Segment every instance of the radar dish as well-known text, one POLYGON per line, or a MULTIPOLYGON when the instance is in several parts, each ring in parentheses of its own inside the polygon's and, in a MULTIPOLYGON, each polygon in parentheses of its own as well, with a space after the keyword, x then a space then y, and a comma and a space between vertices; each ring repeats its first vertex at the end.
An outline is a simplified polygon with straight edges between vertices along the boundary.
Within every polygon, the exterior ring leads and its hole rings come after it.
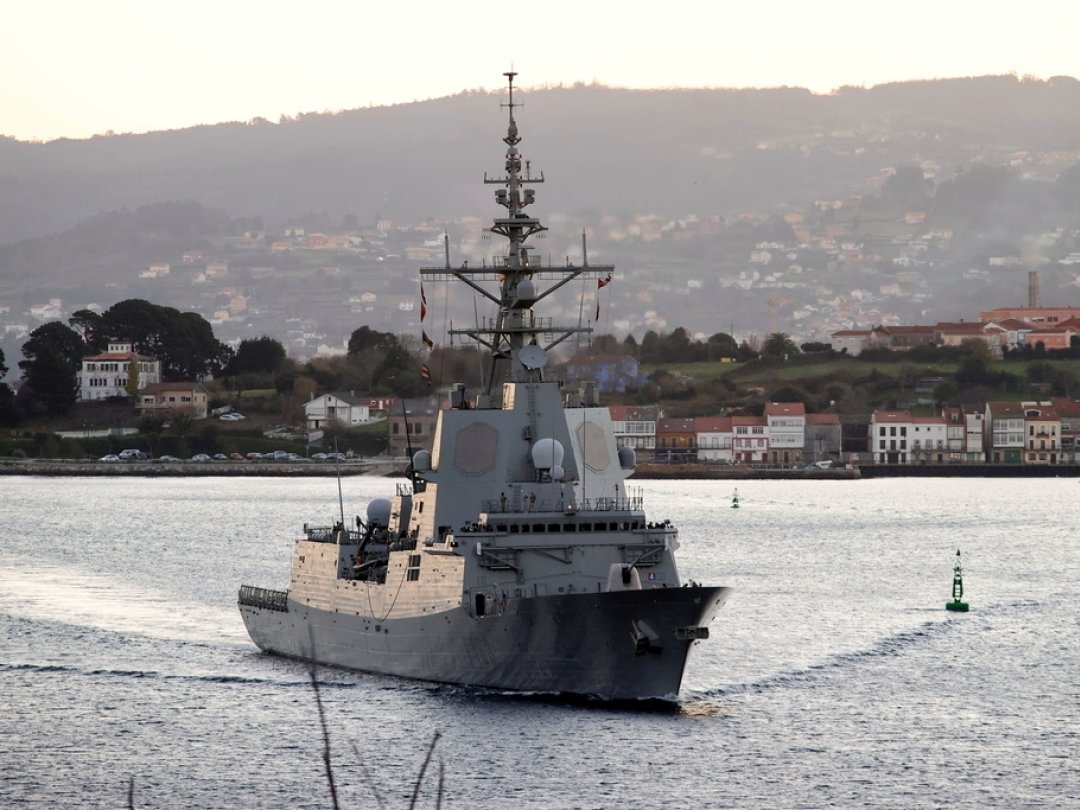
POLYGON ((530 369, 539 369, 544 367, 547 362, 547 355, 543 348, 537 345, 526 345, 519 351, 519 360, 524 367, 530 369))

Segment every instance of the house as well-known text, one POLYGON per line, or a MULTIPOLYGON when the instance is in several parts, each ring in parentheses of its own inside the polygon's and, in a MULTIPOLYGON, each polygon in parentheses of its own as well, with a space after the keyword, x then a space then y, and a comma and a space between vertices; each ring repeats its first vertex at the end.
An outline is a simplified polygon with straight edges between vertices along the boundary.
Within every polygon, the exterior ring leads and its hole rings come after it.
POLYGON ((938 345, 947 346, 960 346, 970 340, 978 340, 986 343, 992 356, 996 358, 1001 358, 1005 347, 1007 330, 993 322, 961 322, 957 323, 941 322, 935 325, 935 341, 938 345))
POLYGON ((832 349, 839 352, 846 351, 850 355, 857 355, 866 349, 871 347, 875 333, 871 330, 839 330, 830 335, 832 349))
MULTIPOLYGON (((1018 348, 1022 348, 1026 343, 1026 335, 1031 332, 1033 328, 1030 324, 1015 318, 1005 318, 993 321, 996 325, 1005 330, 1003 337, 1004 344, 1004 348, 1008 350, 1014 350, 1018 348)), ((1080 323, 1076 325, 1080 329, 1080 323)))
POLYGON ((906 464, 918 462, 944 463, 947 456, 947 423, 944 416, 914 416, 905 410, 876 410, 871 416, 869 434, 869 449, 874 460, 880 464, 906 464))
POLYGON ((839 414, 833 413, 820 413, 818 414, 806 414, 805 421, 804 454, 804 461, 813 462, 828 460, 836 461, 840 459, 842 431, 839 414))
POLYGON ((767 460, 768 452, 768 432, 767 421, 765 417, 743 416, 732 416, 732 422, 733 442, 732 449, 734 460, 741 463, 763 463, 767 460))
POLYGON ((1071 346, 1072 338, 1080 332, 1076 328, 1062 327, 1033 327, 1025 334, 1025 345, 1037 348, 1041 344, 1042 348, 1048 350, 1066 349, 1071 346))
POLYGON ((421 449, 432 451, 434 442, 434 435, 438 419, 439 407, 436 400, 424 398, 404 399, 388 414, 388 435, 389 441, 388 452, 391 457, 409 456, 410 450, 414 453, 421 449))
POLYGON ((1037 327, 1054 326, 1071 318, 1080 317, 1080 308, 1072 307, 1006 307, 978 313, 982 321, 999 321, 1010 318, 1018 320, 1037 327))
POLYGON ((625 446, 633 448, 637 453, 639 460, 643 460, 646 455, 651 456, 655 447, 658 411, 658 406, 642 406, 612 405, 608 407, 617 446, 621 448, 625 446))
POLYGON ((1050 400, 1061 421, 1060 436, 1061 459, 1062 463, 1077 463, 1080 459, 1080 402, 1063 397, 1055 397, 1050 400))
POLYGON ((1024 416, 1024 428, 1025 442, 1023 460, 1025 464, 1047 465, 1060 463, 1061 455, 1061 419, 1050 402, 1022 402, 1021 406, 1024 416))
POLYGON ((1024 412, 1018 402, 990 401, 986 403, 986 410, 984 442, 987 461, 994 463, 1021 463, 1024 446, 1025 432, 1024 412))
POLYGON ((905 351, 916 346, 933 344, 935 340, 935 326, 911 325, 909 326, 878 326, 873 331, 873 342, 875 346, 887 348, 896 351, 905 351))
POLYGON ((78 375, 78 400, 83 401, 101 400, 111 397, 129 397, 128 383, 133 377, 135 387, 140 390, 148 386, 161 382, 161 364, 159 360, 134 352, 130 342, 117 341, 108 343, 106 352, 83 358, 78 375))
POLYGON ((768 448, 768 459, 772 464, 785 466, 803 463, 806 420, 805 406, 801 403, 769 403, 765 405, 764 414, 767 424, 768 448))
POLYGON ((696 442, 697 437, 693 418, 660 418, 657 423, 655 459, 659 462, 666 463, 691 463, 697 461, 697 453, 696 442))
POLYGON ((965 405, 958 407, 946 407, 941 411, 946 424, 946 461, 956 463, 982 463, 985 459, 985 453, 983 448, 984 434, 983 426, 984 416, 982 409, 971 405, 965 405))
POLYGON ((697 447, 697 458, 698 462, 721 463, 733 463, 733 432, 732 417, 722 416, 713 417, 695 417, 694 422, 697 447))
POLYGON ((324 427, 331 421, 336 421, 348 427, 366 424, 372 422, 367 398, 357 397, 350 393, 337 392, 325 394, 310 400, 304 405, 306 423, 309 430, 317 430, 324 427))
POLYGON ((569 362, 567 369, 569 378, 584 380, 594 380, 600 392, 622 392, 635 389, 646 382, 646 376, 640 372, 637 358, 630 355, 598 355, 596 356, 578 356, 569 362))
POLYGON ((158 415, 188 414, 197 419, 205 419, 208 413, 208 394, 201 384, 194 382, 155 382, 140 388, 137 394, 137 406, 141 416, 158 415))

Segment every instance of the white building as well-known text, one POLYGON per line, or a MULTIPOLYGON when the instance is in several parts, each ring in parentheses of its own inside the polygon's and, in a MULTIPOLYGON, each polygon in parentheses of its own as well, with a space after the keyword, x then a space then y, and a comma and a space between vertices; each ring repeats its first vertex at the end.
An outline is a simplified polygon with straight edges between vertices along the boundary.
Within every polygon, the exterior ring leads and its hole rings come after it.
POLYGON ((764 414, 766 419, 770 462, 775 465, 799 464, 803 461, 805 441, 806 421, 805 406, 801 403, 768 403, 765 407, 764 414))
POLYGON ((309 431, 324 428, 328 422, 337 421, 346 426, 354 426, 368 424, 372 421, 367 400, 359 398, 349 393, 328 393, 315 398, 305 404, 305 417, 309 431))
POLYGON ((733 449, 734 435, 733 430, 732 417, 719 416, 721 417, 695 417, 694 422, 694 428, 696 433, 697 453, 698 462, 725 463, 731 464, 734 460, 733 449))
POLYGON ((649 451, 648 456, 655 448, 656 424, 658 409, 654 406, 642 406, 610 405, 609 410, 614 435, 618 447, 628 446, 638 451, 649 451))
POLYGON ((78 400, 83 401, 99 400, 118 396, 125 397, 130 395, 127 389, 132 374, 137 375, 134 386, 141 388, 161 382, 161 361, 134 352, 130 342, 110 342, 105 353, 83 358, 78 377, 78 400))
POLYGON ((942 416, 931 416, 927 417, 913 416, 907 410, 879 410, 872 413, 870 424, 869 449, 875 462, 883 464, 905 464, 919 462, 944 463, 948 457, 948 431, 946 418, 942 416))

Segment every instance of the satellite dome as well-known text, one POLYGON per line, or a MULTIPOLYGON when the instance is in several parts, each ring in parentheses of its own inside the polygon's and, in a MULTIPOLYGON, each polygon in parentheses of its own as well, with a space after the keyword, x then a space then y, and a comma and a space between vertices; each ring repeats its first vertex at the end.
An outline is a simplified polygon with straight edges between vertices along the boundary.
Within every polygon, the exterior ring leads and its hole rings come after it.
POLYGON ((539 470, 551 470, 562 463, 564 455, 564 450, 560 442, 552 438, 543 438, 535 442, 531 450, 531 456, 534 467, 539 470))
POLYGON ((422 472, 431 470, 432 459, 432 455, 430 451, 421 449, 415 452, 412 458, 412 465, 414 470, 418 472, 422 472))
POLYGON ((376 498, 369 502, 367 509, 367 523, 384 527, 388 526, 391 514, 392 505, 390 500, 385 498, 376 498))

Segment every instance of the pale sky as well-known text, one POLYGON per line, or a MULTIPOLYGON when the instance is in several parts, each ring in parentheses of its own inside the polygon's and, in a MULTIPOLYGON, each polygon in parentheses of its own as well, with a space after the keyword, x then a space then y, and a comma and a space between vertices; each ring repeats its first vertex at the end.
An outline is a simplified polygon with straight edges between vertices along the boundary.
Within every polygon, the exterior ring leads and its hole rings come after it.
POLYGON ((305 0, 301 3, 266 0, 6 0, 0 28, 0 133, 23 140, 88 137, 101 132, 142 132, 207 124, 390 104, 505 86, 501 73, 513 66, 523 87, 594 82, 621 87, 753 87, 800 86, 824 93, 846 84, 871 85, 900 80, 1012 73, 1045 79, 1058 74, 1080 78, 1080 0, 906 0, 766 0, 667 2, 652 0, 520 0, 504 3, 439 0, 305 0))

